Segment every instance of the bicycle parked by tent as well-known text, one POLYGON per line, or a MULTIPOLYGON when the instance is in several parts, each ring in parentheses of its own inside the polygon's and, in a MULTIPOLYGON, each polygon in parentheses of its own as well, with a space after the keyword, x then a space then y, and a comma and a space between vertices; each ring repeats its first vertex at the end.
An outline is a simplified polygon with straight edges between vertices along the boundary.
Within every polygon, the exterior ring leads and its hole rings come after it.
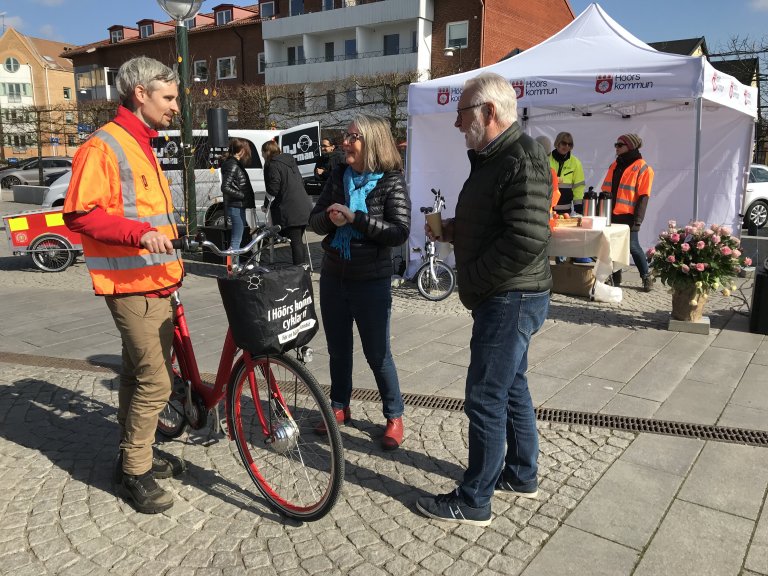
MULTIPOLYGON (((453 269, 443 261, 436 257, 435 243, 426 236, 424 250, 421 256, 423 263, 416 273, 415 278, 418 291, 425 298, 431 301, 441 301, 448 297, 454 290, 456 283, 456 278, 453 269)), ((445 206, 445 200, 440 191, 433 189, 434 201, 432 207, 421 207, 420 211, 425 215, 442 213, 445 206)))

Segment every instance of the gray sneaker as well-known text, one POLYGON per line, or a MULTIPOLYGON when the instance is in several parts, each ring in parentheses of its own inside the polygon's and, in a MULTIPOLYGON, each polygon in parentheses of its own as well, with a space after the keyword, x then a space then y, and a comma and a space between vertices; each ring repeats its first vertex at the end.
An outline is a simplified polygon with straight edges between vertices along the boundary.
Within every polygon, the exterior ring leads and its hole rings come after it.
POLYGON ((511 483, 504 479, 502 473, 497 481, 494 490, 495 495, 504 494, 513 495, 526 498, 536 498, 538 494, 538 489, 526 491, 514 487, 511 483))
POLYGON ((427 517, 443 521, 480 526, 488 526, 491 522, 491 505, 481 508, 470 507, 459 494, 459 490, 457 487, 452 493, 418 498, 416 505, 417 509, 427 517))
POLYGON ((173 506, 173 498, 171 494, 160 487, 157 483, 151 471, 139 476, 124 474, 119 490, 120 495, 127 501, 132 501, 135 508, 138 512, 145 514, 154 514, 162 512, 169 509, 173 506))

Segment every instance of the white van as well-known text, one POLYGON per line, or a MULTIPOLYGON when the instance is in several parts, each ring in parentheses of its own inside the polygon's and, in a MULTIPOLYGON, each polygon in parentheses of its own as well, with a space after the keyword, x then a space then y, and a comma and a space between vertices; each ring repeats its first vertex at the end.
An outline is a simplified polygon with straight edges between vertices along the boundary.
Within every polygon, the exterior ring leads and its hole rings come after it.
MULTIPOLYGON (((314 176, 314 167, 319 156, 320 128, 318 121, 283 130, 229 130, 229 136, 247 139, 251 145, 251 165, 246 168, 255 193, 257 211, 264 199, 265 193, 261 147, 264 142, 276 138, 282 150, 294 156, 304 179, 314 176)), ((195 153, 197 225, 223 226, 225 219, 220 188, 221 181, 220 170, 213 167, 207 142, 207 130, 197 130, 193 132, 195 153)), ((170 184, 177 216, 177 222, 181 222, 185 204, 180 160, 178 156, 179 140, 179 131, 164 131, 152 144, 170 184)), ((50 186, 43 201, 43 208, 62 206, 70 179, 70 170, 50 186)))
MULTIPOLYGON (((261 148, 264 142, 275 139, 283 152, 292 154, 296 160, 303 178, 313 177, 315 163, 320 155, 320 126, 318 122, 312 122, 284 130, 263 130, 231 129, 227 132, 230 138, 241 138, 249 141, 251 146, 251 165, 246 167, 255 193, 257 210, 262 204, 265 193, 261 148)), ((217 167, 217 157, 220 153, 210 154, 207 130, 194 130, 193 135, 193 144, 195 151, 195 175, 197 219, 198 225, 223 226, 225 220, 222 195, 220 190, 221 180, 220 171, 217 167)), ((153 140, 152 144, 162 168, 169 181, 179 222, 185 206, 181 165, 179 154, 180 139, 178 130, 161 131, 159 137, 153 140)))

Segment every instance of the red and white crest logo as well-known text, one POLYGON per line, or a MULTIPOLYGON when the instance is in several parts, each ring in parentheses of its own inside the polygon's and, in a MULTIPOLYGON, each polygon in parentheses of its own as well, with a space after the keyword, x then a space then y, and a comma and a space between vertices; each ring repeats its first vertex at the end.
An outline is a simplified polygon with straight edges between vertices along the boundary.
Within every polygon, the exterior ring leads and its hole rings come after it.
POLYGON ((437 103, 440 105, 447 105, 450 100, 450 87, 439 87, 437 94, 437 103))
POLYGON ((522 99, 525 95, 525 84, 523 80, 513 80, 509 82, 516 94, 518 100, 522 99))
POLYGON ((718 76, 716 72, 714 72, 712 78, 712 89, 713 91, 717 91, 718 85, 718 76))
POLYGON ((595 90, 597 92, 603 94, 610 92, 612 90, 614 81, 613 76, 609 75, 599 75, 596 77, 595 90))
POLYGON ((751 95, 749 90, 745 88, 744 93, 744 104, 748 107, 751 103, 751 95))

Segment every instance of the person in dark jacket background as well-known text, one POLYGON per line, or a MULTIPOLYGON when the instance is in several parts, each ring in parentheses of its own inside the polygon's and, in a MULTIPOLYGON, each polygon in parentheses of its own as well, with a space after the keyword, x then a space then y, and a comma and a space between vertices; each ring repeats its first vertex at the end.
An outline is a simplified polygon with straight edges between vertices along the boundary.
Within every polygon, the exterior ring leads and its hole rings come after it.
MULTIPOLYGON (((247 224, 246 217, 246 209, 255 207, 255 197, 249 177, 245 169, 251 162, 251 151, 249 141, 238 138, 231 138, 228 152, 221 166, 221 172, 222 182, 221 186, 227 219, 232 223, 230 248, 239 249, 245 228, 247 224)), ((236 265, 240 258, 236 256, 232 258, 232 263, 236 265)))
MULTIPOLYGON (((402 162, 387 122, 380 118, 368 115, 358 115, 350 125, 343 139, 346 165, 338 166, 331 175, 310 216, 310 226, 316 233, 326 235, 322 242, 324 253, 320 282, 321 311, 330 359, 331 403, 337 422, 348 423, 351 419, 350 405, 353 364, 353 321, 357 326, 365 357, 374 375, 382 401, 386 426, 381 443, 385 450, 397 449, 403 441, 403 402, 397 373, 390 347, 392 248, 401 245, 409 237, 411 205, 402 170, 402 162)), ((318 430, 324 430, 324 423, 319 423, 318 430)))
MULTIPOLYGON (((468 446, 468 465, 460 485, 450 493, 417 499, 417 509, 427 516, 440 520, 485 526, 491 522, 491 499, 495 491, 533 499, 538 495, 537 467, 538 445, 536 418, 526 378, 528 348, 533 334, 539 330, 547 316, 552 279, 547 254, 550 231, 548 222, 553 187, 551 170, 545 150, 522 131, 517 121, 517 103, 514 89, 504 77, 486 72, 467 81, 458 103, 455 125, 464 135, 470 162, 470 173, 459 195, 454 218, 443 221, 442 240, 454 242, 460 300, 471 312, 474 321, 470 345, 470 364, 467 372, 465 411, 469 419, 468 446)), ((426 232, 435 238, 428 225, 426 232)))
POLYGON ((293 265, 308 264, 308 254, 303 238, 312 206, 312 201, 305 191, 302 178, 297 164, 293 156, 287 153, 282 153, 277 143, 271 140, 262 144, 262 155, 265 161, 264 173, 266 193, 271 199, 268 203, 272 224, 281 226, 281 234, 290 240, 293 265))

